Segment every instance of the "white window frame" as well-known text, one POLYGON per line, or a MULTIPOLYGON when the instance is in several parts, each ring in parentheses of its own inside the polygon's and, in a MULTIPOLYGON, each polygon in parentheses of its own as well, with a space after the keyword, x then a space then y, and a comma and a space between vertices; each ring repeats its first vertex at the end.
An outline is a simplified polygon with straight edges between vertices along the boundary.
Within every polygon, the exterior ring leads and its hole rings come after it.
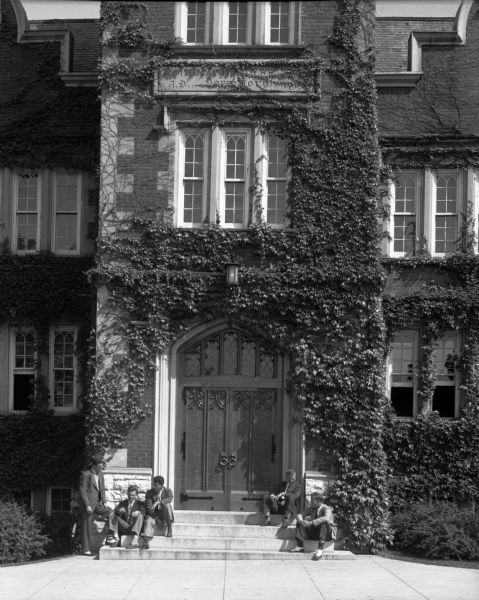
POLYGON ((229 42, 229 2, 215 2, 214 5, 215 10, 214 15, 214 19, 217 24, 214 28, 214 35, 217 39, 212 40, 216 43, 224 45, 239 46, 245 46, 253 43, 254 31, 253 33, 255 3, 251 2, 247 2, 247 14, 246 37, 246 42, 229 42))
POLYGON ((14 176, 14 199, 13 222, 13 241, 12 246, 14 249, 14 253, 21 255, 36 253, 40 251, 41 247, 40 231, 41 231, 40 225, 42 209, 42 192, 43 180, 42 173, 37 170, 30 171, 23 170, 15 173, 14 176), (18 240, 18 214, 22 214, 18 212, 19 191, 20 175, 36 175, 37 179, 37 209, 36 213, 37 217, 36 240, 36 249, 26 249, 22 250, 17 248, 18 240))
MULTIPOLYGON (((428 175, 430 176, 431 189, 428 224, 429 226, 429 236, 425 236, 430 240, 429 245, 431 255, 441 257, 449 256, 452 253, 440 252, 436 252, 435 248, 436 244, 436 216, 447 216, 455 214, 457 218, 456 240, 460 237, 461 223, 461 214, 464 209, 464 190, 463 173, 461 169, 439 169, 434 171, 429 171, 428 175), (436 213, 437 191, 437 180, 443 176, 455 176, 457 181, 456 198, 456 213, 436 213)), ((427 211, 425 206, 425 212, 427 211)))
MULTIPOLYGON (((417 415, 417 392, 419 357, 419 330, 415 329, 397 331, 393 344, 399 336, 405 336, 410 335, 413 339, 413 362, 412 385, 405 385, 397 384, 393 387, 399 387, 412 388, 413 392, 413 397, 412 416, 404 416, 396 415, 395 418, 401 420, 410 420, 417 415)), ((390 401, 391 401, 391 392, 393 385, 393 347, 392 345, 387 359, 386 382, 386 387, 390 401)))
POLYGON ((76 194, 77 198, 76 203, 76 213, 64 211, 57 211, 57 187, 58 175, 63 174, 68 174, 68 171, 55 171, 53 178, 53 195, 54 199, 53 206, 52 231, 52 248, 54 253, 58 255, 76 255, 80 254, 81 216, 82 181, 81 173, 76 173, 76 194), (59 250, 56 246, 57 222, 57 214, 76 214, 76 250, 59 250))
MULTIPOLYGON (((454 387, 454 417, 446 417, 442 416, 443 419, 448 419, 457 418, 459 414, 460 394, 460 372, 455 366, 454 375, 454 381, 444 381, 438 382, 436 378, 436 386, 439 382, 442 387, 454 387)), ((444 343, 447 338, 453 338, 454 342, 454 350, 455 348, 454 356, 459 355, 461 347, 461 336, 460 332, 451 330, 452 331, 446 331, 435 340, 434 344, 436 344, 440 341, 444 340, 444 343)), ((433 404, 430 408, 433 409, 433 404)))
POLYGON ((176 171, 175 186, 176 210, 175 214, 176 222, 176 226, 184 228, 198 228, 202 226, 208 215, 207 201, 209 189, 209 178, 210 146, 210 131, 202 129, 186 128, 185 130, 176 130, 176 171), (184 221, 184 179, 185 171, 184 167, 185 159, 185 138, 190 135, 203 135, 204 139, 203 160, 203 194, 202 217, 200 222, 189 223, 184 221))
POLYGON ((210 28, 211 2, 203 3, 206 5, 205 12, 205 25, 204 42, 187 42, 188 2, 176 2, 175 21, 175 36, 183 40, 184 45, 193 46, 203 46, 210 43, 210 28))
POLYGON ((14 378, 15 374, 19 374, 32 375, 35 379, 37 375, 37 370, 36 363, 38 359, 38 354, 36 348, 37 338, 35 330, 31 328, 12 328, 10 330, 9 341, 10 339, 10 351, 9 353, 10 357, 9 380, 9 411, 15 414, 25 414, 27 410, 15 410, 14 405, 14 378), (17 368, 15 364, 16 352, 16 338, 18 334, 26 334, 30 333, 33 335, 35 347, 34 352, 34 365, 32 369, 17 368))
POLYGON ((57 413, 63 413, 67 414, 77 412, 78 410, 78 395, 79 391, 78 380, 78 363, 76 354, 76 350, 78 337, 78 326, 66 325, 55 325, 50 328, 49 337, 49 379, 50 401, 51 408, 57 413), (73 406, 69 407, 55 406, 55 391, 54 386, 55 376, 54 353, 54 348, 55 334, 59 332, 67 332, 73 332, 74 336, 73 373, 73 406))
POLYGON ((285 180, 286 180, 286 191, 285 218, 283 223, 270 223, 267 221, 268 197, 268 181, 274 179, 268 177, 268 169, 269 161, 268 150, 269 146, 268 142, 271 135, 277 135, 273 132, 262 133, 256 130, 255 137, 255 148, 256 166, 259 182, 262 188, 261 207, 263 220, 267 225, 273 229, 283 229, 289 226, 290 222, 287 215, 288 209, 288 187, 291 177, 291 170, 288 164, 285 180))
MULTIPOLYGON (((176 174, 174 182, 174 191, 175 205, 174 222, 177 227, 190 229, 202 227, 206 221, 213 223, 218 219, 221 227, 227 229, 246 229, 251 222, 259 222, 252 190, 253 174, 255 170, 262 190, 261 205, 261 219, 266 223, 267 195, 267 134, 262 133, 249 124, 246 126, 242 125, 217 126, 210 130, 198 129, 190 127, 176 130, 176 174), (242 222, 234 224, 225 224, 225 213, 226 137, 230 134, 246 134, 245 165, 245 203, 242 222), (185 140, 187 135, 203 134, 205 139, 204 162, 204 180, 202 221, 195 223, 184 223, 184 189, 183 185, 184 175, 185 140)), ((286 215, 284 223, 267 224, 273 229, 283 229, 289 226, 289 219, 286 215)), ((290 180, 291 173, 288 167, 287 180, 287 186, 290 180)), ((288 198, 286 198, 286 213, 288 209, 288 198)))
POLYGON ((56 512, 58 511, 53 512, 52 507, 52 491, 57 489, 62 490, 69 490, 70 499, 74 496, 74 492, 73 488, 69 486, 64 486, 56 485, 54 486, 49 486, 47 489, 46 507, 46 511, 47 515, 58 514, 67 514, 71 512, 70 508, 65 512, 56 512))
POLYGON ((282 46, 293 45, 297 36, 295 31, 296 15, 296 2, 289 1, 289 19, 288 23, 289 33, 287 42, 271 42, 270 20, 271 16, 271 2, 248 2, 248 12, 247 39, 246 43, 229 42, 228 36, 229 14, 229 2, 206 2, 205 19, 205 37, 203 42, 187 42, 187 23, 188 11, 187 2, 177 2, 175 16, 175 36, 182 39, 185 45, 192 46, 203 46, 211 43, 221 45, 245 46, 253 43, 263 45, 275 45, 282 46), (210 19, 213 11, 213 31, 210 31, 210 19))
POLYGON ((285 46, 294 44, 295 33, 294 29, 295 21, 295 2, 288 2, 289 6, 288 35, 288 42, 271 42, 271 30, 270 26, 271 22, 271 2, 264 2, 264 21, 262 29, 264 32, 264 44, 268 45, 285 46))
MULTIPOLYGON (((402 170, 399 172, 395 173, 395 176, 402 176, 406 177, 411 176, 416 176, 416 231, 415 235, 416 239, 416 248, 418 248, 420 242, 422 227, 422 199, 423 195, 422 184, 422 179, 421 172, 417 170, 402 170)), ((394 178, 389 184, 389 193, 391 205, 390 209, 389 228, 389 251, 388 255, 392 257, 403 257, 408 256, 407 252, 394 250, 395 235, 396 197, 396 182, 394 178)), ((400 215, 404 215, 408 213, 397 213, 400 215)))
POLYGON ((251 140, 252 132, 251 128, 240 128, 226 127, 221 130, 221 137, 220 146, 221 152, 220 156, 219 171, 221 175, 221 181, 216 196, 219 200, 217 206, 217 210, 221 227, 228 229, 246 229, 248 225, 251 202, 251 194, 250 190, 251 182, 251 140), (243 209, 243 218, 241 223, 230 223, 226 224, 225 220, 226 204, 226 153, 227 149, 226 144, 226 139, 228 135, 244 135, 246 136, 245 153, 245 176, 244 180, 245 190, 245 201, 243 209))

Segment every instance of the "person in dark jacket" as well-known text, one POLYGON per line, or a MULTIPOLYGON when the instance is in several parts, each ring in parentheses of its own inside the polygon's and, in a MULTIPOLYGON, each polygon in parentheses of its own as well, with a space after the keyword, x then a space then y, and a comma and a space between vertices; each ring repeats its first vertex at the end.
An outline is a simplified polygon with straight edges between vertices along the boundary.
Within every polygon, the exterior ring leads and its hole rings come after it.
POLYGON ((275 491, 264 497, 264 526, 271 525, 270 514, 279 514, 284 516, 282 527, 287 527, 292 513, 298 506, 299 499, 301 494, 301 486, 296 480, 296 472, 290 468, 286 473, 285 481, 281 482, 275 491))
POLYGON ((312 560, 318 560, 322 557, 323 551, 323 542, 336 539, 336 535, 337 527, 334 521, 332 508, 324 503, 324 498, 322 494, 314 491, 311 495, 311 502, 309 508, 304 511, 304 514, 298 514, 296 517, 296 536, 297 546, 290 552, 304 552, 304 539, 314 540, 318 540, 319 542, 317 551, 313 554, 312 560))
POLYGON ((88 556, 92 554, 91 549, 90 529, 95 511, 97 510, 99 506, 104 507, 106 500, 104 478, 101 470, 103 465, 102 461, 98 459, 93 459, 89 468, 81 473, 79 489, 80 497, 81 519, 81 542, 83 554, 88 556))
POLYGON ((127 490, 127 499, 120 502, 109 516, 109 536, 106 543, 113 546, 120 545, 120 536, 133 534, 133 538, 128 548, 133 549, 138 548, 138 539, 143 526, 144 518, 146 512, 145 505, 139 500, 138 495, 139 488, 135 485, 130 485, 127 490))
POLYGON ((166 537, 172 537, 172 525, 174 518, 172 506, 173 494, 171 489, 165 487, 163 476, 155 476, 153 479, 153 488, 148 491, 145 496, 146 516, 142 535, 145 538, 143 547, 146 549, 150 548, 148 543, 154 535, 154 531, 156 522, 162 523, 166 524, 166 537))

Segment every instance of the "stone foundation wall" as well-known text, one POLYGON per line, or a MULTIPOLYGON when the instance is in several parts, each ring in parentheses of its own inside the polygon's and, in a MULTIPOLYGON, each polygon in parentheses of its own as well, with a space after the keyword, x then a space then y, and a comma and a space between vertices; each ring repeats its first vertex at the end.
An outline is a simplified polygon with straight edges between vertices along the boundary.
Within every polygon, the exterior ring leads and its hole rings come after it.
POLYGON ((103 471, 104 475, 105 483, 106 498, 108 507, 113 509, 119 502, 127 497, 127 488, 131 485, 137 485, 139 489, 139 496, 140 500, 144 500, 145 494, 152 486, 152 470, 148 468, 110 467, 103 471))

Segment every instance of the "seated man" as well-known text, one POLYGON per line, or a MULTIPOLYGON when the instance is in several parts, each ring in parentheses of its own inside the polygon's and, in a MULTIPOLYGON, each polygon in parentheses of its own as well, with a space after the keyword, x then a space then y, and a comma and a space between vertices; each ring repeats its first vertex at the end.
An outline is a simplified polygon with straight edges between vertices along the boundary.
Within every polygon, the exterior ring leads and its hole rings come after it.
POLYGON ((271 525, 270 513, 284 515, 282 527, 287 527, 290 517, 301 494, 301 486, 296 480, 296 474, 294 470, 290 469, 286 472, 286 480, 280 483, 275 491, 264 497, 264 526, 271 525))
POLYGON ((304 517, 301 513, 296 516, 296 533, 297 547, 291 550, 293 552, 304 552, 304 539, 314 540, 318 540, 319 542, 317 551, 313 555, 312 560, 319 560, 323 553, 322 549, 324 541, 328 541, 336 539, 336 534, 337 528, 334 522, 332 509, 324 503, 322 494, 314 491, 311 495, 311 503, 309 508, 304 513, 304 517))
POLYGON ((173 499, 173 494, 171 490, 164 486, 164 478, 161 476, 155 476, 153 479, 153 488, 148 491, 145 498, 146 510, 147 515, 145 521, 144 530, 142 534, 145 538, 144 548, 149 549, 148 543, 154 536, 155 523, 158 521, 167 525, 166 537, 172 537, 172 524, 174 520, 171 503, 173 499))
POLYGON ((128 498, 120 502, 109 516, 109 535, 106 543, 114 546, 119 544, 119 536, 133 534, 133 539, 129 548, 138 548, 138 537, 142 529, 145 513, 145 507, 138 497, 138 487, 135 485, 129 485, 127 492, 128 498))

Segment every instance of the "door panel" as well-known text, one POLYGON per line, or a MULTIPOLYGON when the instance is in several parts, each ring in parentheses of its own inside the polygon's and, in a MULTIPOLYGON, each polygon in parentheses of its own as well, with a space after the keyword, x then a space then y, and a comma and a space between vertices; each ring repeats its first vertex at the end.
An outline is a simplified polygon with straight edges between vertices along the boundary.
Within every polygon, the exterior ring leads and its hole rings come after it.
POLYGON ((179 460, 177 478, 180 483, 180 508, 203 510, 262 510, 262 495, 273 488, 281 477, 281 413, 275 389, 237 389, 183 388, 183 398, 178 415, 181 426, 178 430, 183 460, 179 460))

